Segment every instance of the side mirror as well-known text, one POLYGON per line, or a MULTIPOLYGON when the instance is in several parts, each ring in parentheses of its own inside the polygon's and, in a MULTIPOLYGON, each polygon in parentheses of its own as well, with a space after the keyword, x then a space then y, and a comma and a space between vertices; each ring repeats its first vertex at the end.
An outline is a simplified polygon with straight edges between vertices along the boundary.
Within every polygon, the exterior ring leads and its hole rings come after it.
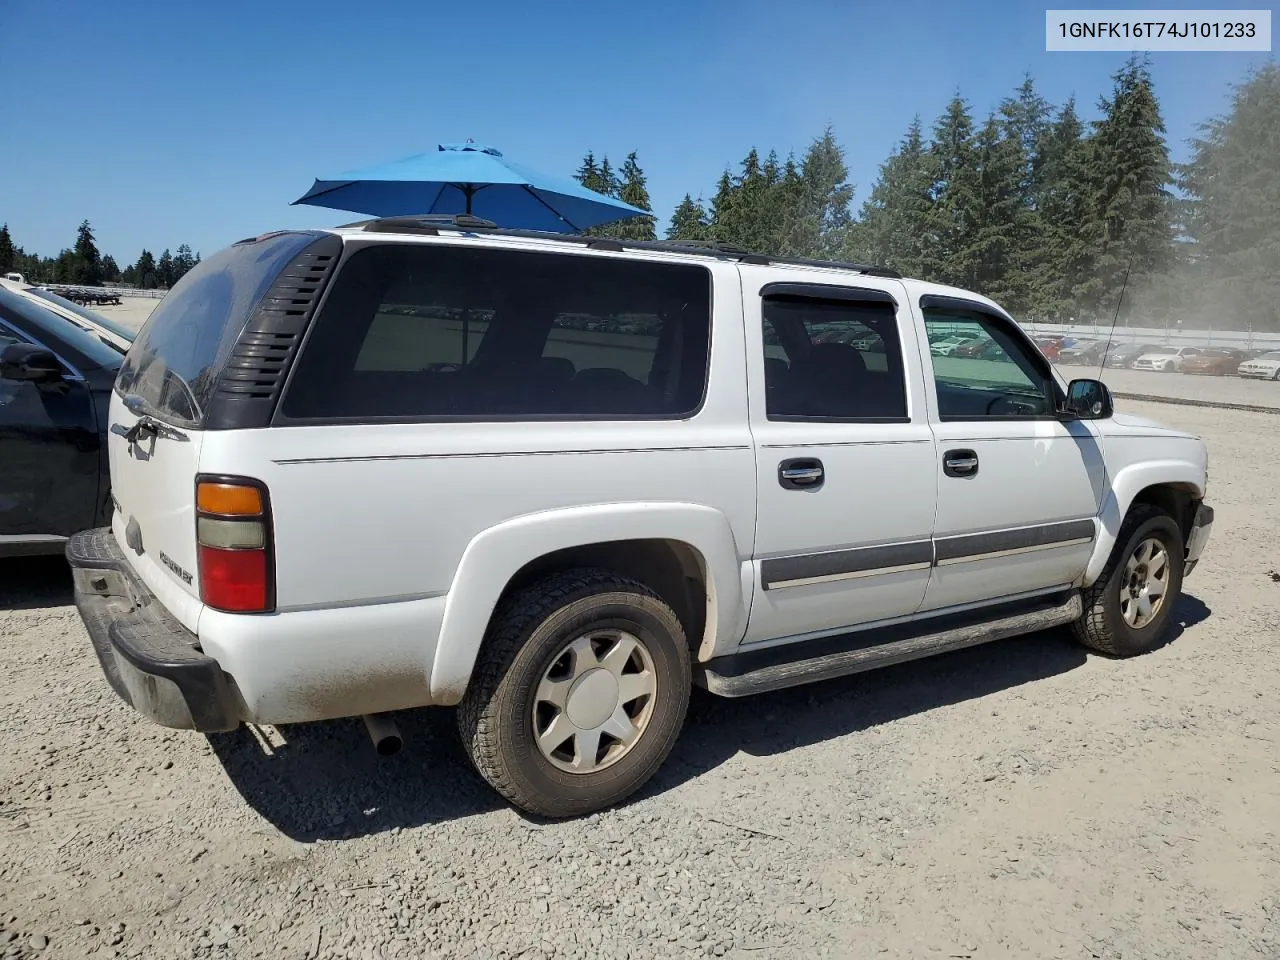
POLYGON ((1106 419, 1111 417, 1114 411, 1113 402, 1109 389, 1101 381, 1089 379, 1075 379, 1069 383, 1064 412, 1069 416, 1078 419, 1106 419))
POLYGON ((61 380, 63 375, 61 364, 52 352, 42 347, 24 343, 13 343, 0 350, 0 378, 13 381, 46 382, 61 380))

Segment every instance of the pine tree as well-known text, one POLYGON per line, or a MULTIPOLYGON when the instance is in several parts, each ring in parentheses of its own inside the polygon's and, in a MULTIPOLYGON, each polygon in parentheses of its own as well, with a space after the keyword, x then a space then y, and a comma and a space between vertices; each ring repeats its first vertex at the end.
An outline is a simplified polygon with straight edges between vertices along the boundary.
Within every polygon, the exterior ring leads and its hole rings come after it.
POLYGON ((922 266, 926 279, 963 286, 977 271, 975 243, 981 204, 979 174, 973 139, 973 121, 966 101, 957 93, 936 123, 930 153, 934 181, 931 191, 933 205, 930 211, 928 232, 933 240, 932 246, 925 254, 922 266))
POLYGON ((687 192, 674 212, 666 232, 666 239, 680 241, 702 241, 708 239, 709 223, 706 211, 700 202, 693 199, 687 192))
MULTIPOLYGON (((621 170, 622 182, 618 198, 624 202, 643 210, 652 210, 645 174, 639 165, 636 152, 632 151, 625 160, 621 170)), ((645 241, 656 239, 655 222, 654 217, 633 217, 609 225, 609 235, 620 239, 645 241)))
POLYGON ((847 255, 849 259, 889 266, 907 275, 919 276, 924 272, 926 256, 932 244, 930 236, 932 200, 931 192, 935 178, 932 168, 933 159, 925 142, 918 114, 913 120, 900 144, 880 168, 879 177, 861 211, 860 219, 852 231, 847 255))
POLYGON ((115 283, 120 281, 120 270, 114 258, 110 255, 105 255, 102 259, 102 279, 104 283, 115 283))
POLYGON ((100 285, 102 278, 102 264, 89 221, 84 219, 78 229, 73 255, 75 260, 64 265, 61 272, 71 274, 68 278, 69 282, 85 285, 100 285))
POLYGON ((144 248, 141 253, 133 268, 137 286, 142 289, 156 289, 158 284, 155 259, 151 252, 144 248))
POLYGON ((190 248, 187 244, 183 244, 178 247, 173 259, 173 279, 175 283, 194 267, 195 259, 190 248))
POLYGON ((726 223, 726 241, 754 252, 767 252, 770 244, 770 223, 771 217, 769 191, 770 184, 762 166, 757 149, 753 146, 741 164, 741 172, 734 182, 734 202, 730 209, 730 215, 726 223))
POLYGON ((1180 284, 1190 318, 1201 322, 1205 314, 1230 317, 1236 328, 1280 332, 1280 177, 1276 176, 1276 159, 1280 154, 1280 67, 1269 62, 1234 87, 1229 111, 1202 124, 1192 144, 1192 159, 1178 170, 1180 185, 1189 198, 1183 228, 1193 254, 1187 284, 1180 284))
POLYGON ((13 242, 7 223, 3 223, 0 227, 0 273, 6 273, 14 270, 18 251, 13 242))
POLYGON ((734 227, 734 207, 737 199, 735 185, 729 172, 726 168, 718 182, 716 192, 712 200, 708 239, 733 244, 737 240, 729 233, 734 227))
POLYGON ((1042 142, 1040 152, 1039 183, 1036 200, 1041 236, 1032 257, 1033 285, 1033 302, 1029 312, 1038 320, 1050 322, 1063 321, 1074 315, 1074 291, 1079 280, 1091 266, 1096 250, 1095 244, 1081 237, 1080 226, 1090 215, 1091 193, 1089 168, 1091 147, 1083 137, 1083 126, 1076 113, 1074 98, 1070 98, 1059 111, 1042 142))
POLYGON ((613 198, 618 198, 621 188, 621 184, 606 155, 601 160, 598 171, 598 186, 591 187, 604 195, 613 198))
POLYGON ((1092 264, 1075 286, 1074 299, 1085 313, 1101 317, 1115 308, 1127 270, 1132 269, 1130 282, 1140 286, 1146 279, 1164 270, 1173 262, 1173 211, 1169 189, 1172 171, 1164 134, 1165 130, 1146 61, 1133 56, 1113 77, 1115 85, 1112 97, 1100 99, 1101 120, 1094 121, 1087 159, 1090 193, 1089 216, 1081 223, 1080 238, 1092 254, 1092 264), (1117 242, 1109 242, 1107 223, 1114 218, 1123 224, 1123 237, 1117 242))
POLYGON ((170 251, 166 248, 159 259, 156 266, 156 274, 159 287, 164 288, 171 288, 175 281, 173 260, 170 251))
POLYGON ((842 151, 829 124, 822 134, 812 142, 799 166, 799 205, 782 253, 796 256, 835 259, 845 250, 852 220, 850 210, 854 187, 847 182, 848 172, 842 151))
POLYGON ((579 168, 573 176, 582 186, 592 190, 598 190, 599 178, 599 170, 593 152, 588 150, 579 168))
POLYGON ((1044 143, 1050 132, 1052 111, 1048 101, 1038 94, 1030 74, 1026 74, 1014 97, 1006 98, 1000 105, 1000 116, 1003 135, 1017 141, 1023 155, 1022 188, 1030 203, 1034 206, 1039 180, 1039 173, 1044 161, 1044 143))
POLYGON ((978 171, 978 202, 975 207, 975 222, 966 258, 972 271, 965 285, 993 298, 1016 315, 1023 315, 1031 298, 1026 255, 1035 240, 1037 219, 1027 194, 1025 177, 1028 166, 1023 148, 1023 138, 1006 135, 1006 128, 992 114, 974 140, 974 157, 978 171))

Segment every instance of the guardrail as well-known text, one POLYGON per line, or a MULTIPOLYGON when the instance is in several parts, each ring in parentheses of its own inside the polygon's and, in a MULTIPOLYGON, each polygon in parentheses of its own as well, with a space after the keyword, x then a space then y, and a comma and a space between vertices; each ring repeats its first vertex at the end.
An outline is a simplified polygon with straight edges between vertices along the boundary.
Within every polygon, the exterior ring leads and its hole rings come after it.
POLYGON ((1087 340, 1109 340, 1117 342, 1166 346, 1212 346, 1248 349, 1280 349, 1280 334, 1208 329, 1159 328, 1145 327, 1111 327, 1107 324, 1060 324, 1027 322, 1022 324, 1024 329, 1035 335, 1062 335, 1087 340))

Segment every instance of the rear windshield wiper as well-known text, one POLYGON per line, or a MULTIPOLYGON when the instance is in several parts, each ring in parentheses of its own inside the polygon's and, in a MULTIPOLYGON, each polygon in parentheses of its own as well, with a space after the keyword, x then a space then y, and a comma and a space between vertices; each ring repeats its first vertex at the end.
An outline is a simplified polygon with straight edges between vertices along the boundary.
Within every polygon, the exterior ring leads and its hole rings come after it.
POLYGON ((147 405, 145 400, 134 393, 123 396, 123 402, 127 409, 136 414, 139 418, 132 427, 126 428, 120 424, 112 424, 111 433, 122 437, 129 443, 135 443, 145 434, 150 434, 155 437, 170 439, 186 443, 189 439, 187 434, 164 423, 145 411, 147 405))

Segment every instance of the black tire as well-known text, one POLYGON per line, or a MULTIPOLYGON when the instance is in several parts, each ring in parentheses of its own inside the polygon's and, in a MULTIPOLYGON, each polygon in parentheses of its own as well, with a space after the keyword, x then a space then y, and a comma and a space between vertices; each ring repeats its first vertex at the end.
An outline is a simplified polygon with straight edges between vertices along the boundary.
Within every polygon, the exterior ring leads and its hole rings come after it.
POLYGON ((644 584, 603 569, 586 568, 558 572, 516 593, 495 611, 467 691, 458 708, 458 727, 464 747, 480 775, 505 798, 524 811, 550 818, 583 816, 619 803, 646 783, 666 759, 682 728, 689 700, 691 683, 690 655, 683 627, 671 607, 644 584), (621 626, 641 641, 651 657, 657 686, 648 723, 630 750, 613 764, 593 773, 567 773, 551 763, 535 743, 532 716, 536 686, 563 646, 589 630, 621 626))
POLYGON ((1085 646, 1102 653, 1118 657, 1136 656, 1158 647, 1163 640, 1181 591, 1185 547, 1182 533, 1173 518, 1157 507, 1147 504, 1136 504, 1130 510, 1121 528, 1112 554, 1097 581, 1083 592, 1084 613, 1072 626, 1075 639, 1085 646), (1143 540, 1154 537, 1161 541, 1170 559, 1170 575, 1166 594, 1160 607, 1151 621, 1136 630, 1125 622, 1121 613, 1120 589, 1127 560, 1143 540))

